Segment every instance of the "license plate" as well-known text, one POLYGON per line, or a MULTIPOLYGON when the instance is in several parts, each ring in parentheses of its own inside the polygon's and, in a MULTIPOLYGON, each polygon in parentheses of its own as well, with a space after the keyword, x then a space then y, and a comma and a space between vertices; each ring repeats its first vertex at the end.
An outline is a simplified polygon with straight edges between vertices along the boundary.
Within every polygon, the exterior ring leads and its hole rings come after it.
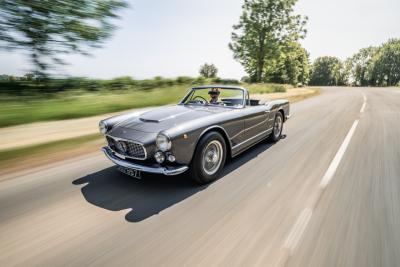
POLYGON ((118 170, 132 177, 137 179, 141 179, 141 172, 139 170, 131 169, 120 167, 118 167, 118 170))

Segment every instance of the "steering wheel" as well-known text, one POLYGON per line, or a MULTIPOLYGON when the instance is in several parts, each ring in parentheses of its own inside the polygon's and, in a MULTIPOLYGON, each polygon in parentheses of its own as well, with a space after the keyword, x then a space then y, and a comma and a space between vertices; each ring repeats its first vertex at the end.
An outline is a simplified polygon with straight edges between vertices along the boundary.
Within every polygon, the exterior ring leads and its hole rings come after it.
POLYGON ((200 98, 204 104, 207 104, 208 102, 204 97, 200 96, 196 96, 191 100, 197 100, 195 99, 200 98))

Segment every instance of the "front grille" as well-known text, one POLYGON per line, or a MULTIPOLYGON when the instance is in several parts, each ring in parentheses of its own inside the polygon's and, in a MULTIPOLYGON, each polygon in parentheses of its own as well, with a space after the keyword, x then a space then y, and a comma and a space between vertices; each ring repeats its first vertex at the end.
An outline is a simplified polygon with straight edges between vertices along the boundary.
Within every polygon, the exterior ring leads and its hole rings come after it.
POLYGON ((112 137, 108 136, 106 137, 107 141, 110 148, 117 153, 127 157, 143 160, 146 159, 146 152, 144 147, 140 144, 132 141, 126 140, 116 139, 112 137))

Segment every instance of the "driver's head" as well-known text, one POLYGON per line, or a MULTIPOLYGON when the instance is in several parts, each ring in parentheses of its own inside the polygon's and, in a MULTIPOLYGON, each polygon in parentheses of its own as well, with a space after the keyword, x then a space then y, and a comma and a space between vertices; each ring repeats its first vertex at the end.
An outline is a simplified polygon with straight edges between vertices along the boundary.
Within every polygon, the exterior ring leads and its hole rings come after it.
POLYGON ((207 93, 209 94, 211 99, 210 102, 211 103, 213 103, 218 102, 218 98, 220 94, 220 90, 219 92, 218 88, 213 88, 207 93))

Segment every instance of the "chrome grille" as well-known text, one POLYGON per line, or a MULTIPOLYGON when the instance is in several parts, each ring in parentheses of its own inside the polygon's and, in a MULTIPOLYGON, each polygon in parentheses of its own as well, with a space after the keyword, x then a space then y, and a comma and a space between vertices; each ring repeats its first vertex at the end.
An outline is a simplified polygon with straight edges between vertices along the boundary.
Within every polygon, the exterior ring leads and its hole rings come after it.
POLYGON ((143 160, 146 159, 146 152, 144 147, 140 144, 132 141, 115 138, 108 136, 106 137, 107 141, 110 148, 117 153, 130 158, 143 160))

